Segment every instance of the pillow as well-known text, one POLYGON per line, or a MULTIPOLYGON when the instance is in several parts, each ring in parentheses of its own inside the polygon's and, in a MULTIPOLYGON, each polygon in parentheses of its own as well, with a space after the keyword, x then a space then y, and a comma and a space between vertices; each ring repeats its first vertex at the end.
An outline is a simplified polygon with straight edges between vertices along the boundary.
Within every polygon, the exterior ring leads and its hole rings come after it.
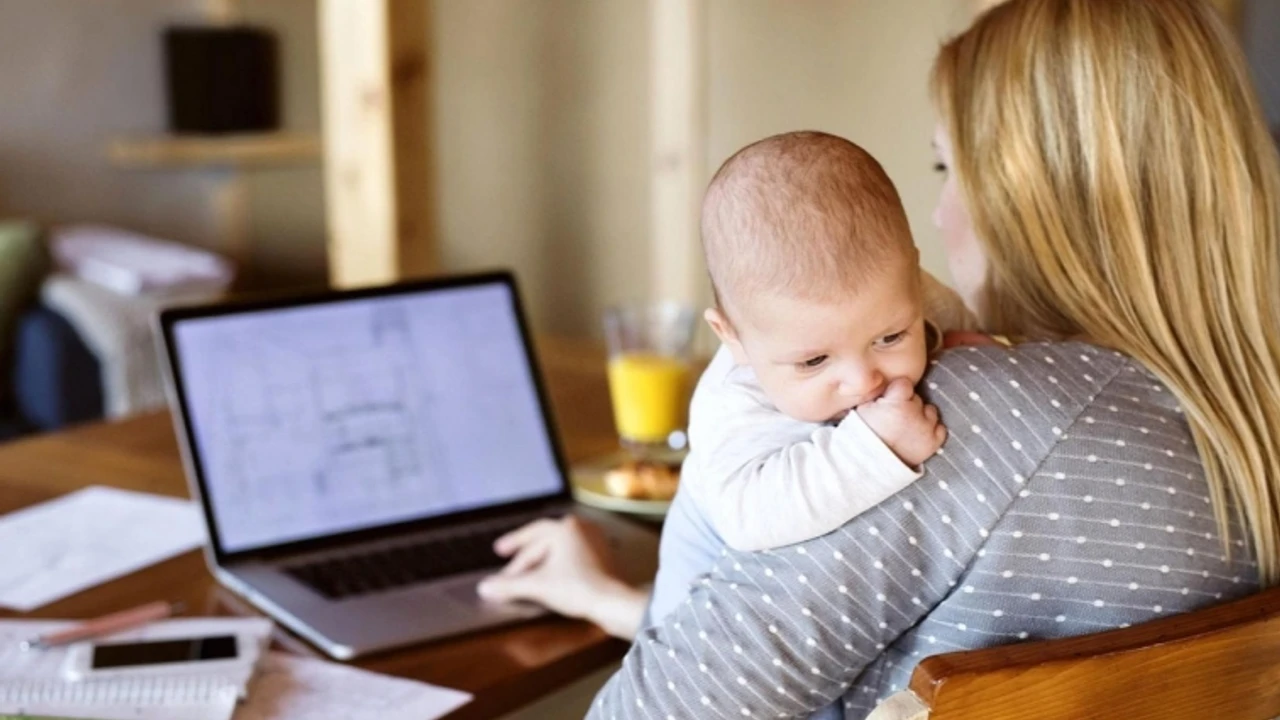
POLYGON ((35 222, 16 220, 12 221, 0 221, 0 380, 0 401, 7 400, 11 392, 9 380, 15 327, 19 316, 36 298, 40 285, 50 268, 50 260, 38 226, 35 222))

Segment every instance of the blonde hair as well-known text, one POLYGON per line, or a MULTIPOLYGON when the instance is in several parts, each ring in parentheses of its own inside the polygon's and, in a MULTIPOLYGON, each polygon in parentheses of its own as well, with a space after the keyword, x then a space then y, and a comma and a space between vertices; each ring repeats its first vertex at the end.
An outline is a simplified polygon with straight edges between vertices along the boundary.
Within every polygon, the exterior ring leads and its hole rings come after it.
POLYGON ((820 132, 806 131, 776 135, 748 145, 729 158, 712 178, 704 198, 701 219, 702 246, 718 303, 734 305, 750 297, 775 292, 813 300, 826 300, 852 290, 886 262, 913 248, 908 221, 897 191, 882 167, 869 153, 848 140, 820 132))
POLYGON ((1209 482, 1217 523, 1227 543, 1228 508, 1234 506, 1250 537, 1263 584, 1280 581, 1280 277, 1280 163, 1260 111, 1241 52, 1218 13, 1200 0, 1010 0, 981 16, 970 29, 943 46, 933 71, 933 96, 954 149, 954 170, 990 266, 980 314, 991 331, 1065 337, 1080 334, 1137 358, 1169 387, 1184 408, 1209 482))

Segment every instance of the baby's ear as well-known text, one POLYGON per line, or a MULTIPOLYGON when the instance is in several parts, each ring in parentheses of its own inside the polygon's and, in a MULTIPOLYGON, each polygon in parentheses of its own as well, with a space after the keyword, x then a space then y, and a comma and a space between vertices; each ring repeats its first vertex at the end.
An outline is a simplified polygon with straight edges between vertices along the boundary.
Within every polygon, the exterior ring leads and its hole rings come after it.
POLYGON ((736 364, 741 365, 749 364, 747 358, 738 335, 725 314, 718 308, 708 308, 704 313, 704 318, 722 344, 730 350, 736 364))

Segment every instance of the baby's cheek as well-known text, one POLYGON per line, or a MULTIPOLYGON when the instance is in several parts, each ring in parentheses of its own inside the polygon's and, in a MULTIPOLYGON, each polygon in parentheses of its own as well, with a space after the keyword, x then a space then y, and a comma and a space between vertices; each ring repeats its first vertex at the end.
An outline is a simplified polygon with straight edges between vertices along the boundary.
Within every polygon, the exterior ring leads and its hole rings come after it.
POLYGON ((907 375, 911 380, 914 385, 918 385, 926 372, 928 365, 928 350, 922 339, 912 356, 910 363, 910 369, 907 375))
POLYGON ((797 390, 791 399, 791 412, 784 411, 790 416, 806 422, 817 423, 823 423, 831 420, 834 413, 841 409, 831 406, 828 395, 824 394, 824 387, 816 383, 814 387, 807 387, 797 390))
POLYGON ((832 407, 823 397, 809 394, 798 405, 797 412, 792 415, 806 422, 817 423, 828 422, 839 408, 832 407))
POLYGON ((796 384, 776 381, 765 389, 774 405, 782 412, 789 416, 803 419, 807 417, 812 411, 806 398, 803 387, 798 387, 796 384))

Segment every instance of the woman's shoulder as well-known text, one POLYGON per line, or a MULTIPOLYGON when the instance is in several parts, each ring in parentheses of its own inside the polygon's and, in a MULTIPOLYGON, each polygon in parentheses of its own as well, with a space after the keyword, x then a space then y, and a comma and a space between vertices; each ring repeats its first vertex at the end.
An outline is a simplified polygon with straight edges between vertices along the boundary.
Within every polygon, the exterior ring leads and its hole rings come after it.
POLYGON ((1059 341, 1028 341, 1010 345, 996 343, 955 347, 938 354, 930 364, 934 365, 963 363, 966 358, 979 357, 998 358, 1012 367, 1034 368, 1093 367, 1122 367, 1134 361, 1129 356, 1114 350, 1078 340, 1059 341))
POLYGON ((1010 347, 984 346, 954 348, 944 352, 931 361, 922 385, 922 395, 938 406, 949 424, 954 424, 959 416, 997 420, 1005 428, 1015 425, 1043 426, 1048 429, 1065 427, 1088 407, 1108 384, 1123 376, 1138 377, 1149 384, 1152 380, 1136 361, 1126 355, 1090 344, 1075 341, 1024 343, 1010 347))
POLYGON ((1079 390, 1100 385, 1121 372, 1141 370, 1132 358, 1119 352, 1079 341, 1057 342, 1027 342, 1011 346, 989 345, 958 347, 945 350, 930 361, 926 381, 939 385, 968 385, 980 382, 1019 382, 1023 379, 1060 386, 1067 391, 1079 390))

